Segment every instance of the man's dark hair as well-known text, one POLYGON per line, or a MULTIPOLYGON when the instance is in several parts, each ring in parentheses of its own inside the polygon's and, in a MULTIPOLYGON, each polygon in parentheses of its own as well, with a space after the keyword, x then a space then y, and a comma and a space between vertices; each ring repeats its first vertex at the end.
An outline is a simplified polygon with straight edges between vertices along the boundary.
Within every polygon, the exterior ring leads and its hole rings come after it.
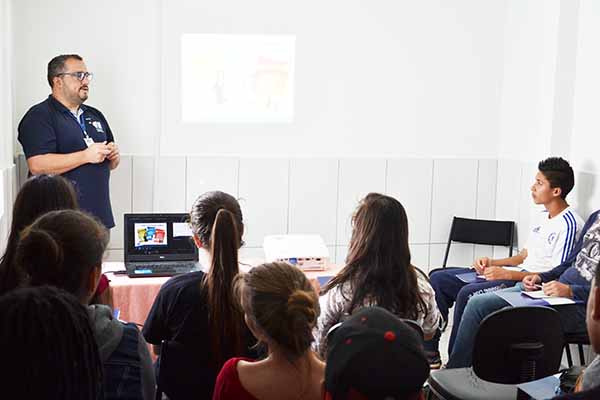
POLYGON ((65 71, 65 62, 69 59, 76 59, 80 61, 83 61, 82 57, 76 54, 68 54, 64 55, 60 55, 53 58, 48 64, 47 72, 47 76, 48 82, 51 88, 53 87, 53 78, 57 76, 61 73, 65 71))
POLYGON ((561 198, 565 199, 568 194, 572 189, 574 185, 574 173, 568 161, 560 157, 550 157, 539 162, 538 169, 545 177, 549 182, 551 188, 561 188, 561 198))
POLYGON ((596 266, 595 275, 595 282, 596 286, 600 285, 600 263, 596 266))

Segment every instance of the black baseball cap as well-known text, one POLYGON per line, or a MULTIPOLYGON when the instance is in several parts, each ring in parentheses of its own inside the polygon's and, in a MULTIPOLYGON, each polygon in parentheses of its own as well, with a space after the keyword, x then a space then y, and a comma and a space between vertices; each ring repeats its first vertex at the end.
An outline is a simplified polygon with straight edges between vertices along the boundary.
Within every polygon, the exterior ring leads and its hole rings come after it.
POLYGON ((430 372, 429 364, 424 352, 422 338, 416 330, 388 311, 379 307, 365 307, 356 312, 340 325, 329 333, 327 341, 328 347, 325 376, 325 384, 326 398, 333 400, 367 399, 372 400, 403 400, 417 398, 430 372))

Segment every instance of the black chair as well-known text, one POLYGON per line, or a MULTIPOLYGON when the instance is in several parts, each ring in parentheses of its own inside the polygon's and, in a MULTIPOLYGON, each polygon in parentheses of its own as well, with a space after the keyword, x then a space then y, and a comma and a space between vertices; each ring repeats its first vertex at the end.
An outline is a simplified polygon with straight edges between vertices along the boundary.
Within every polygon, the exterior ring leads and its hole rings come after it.
POLYGON ((209 355, 206 352, 206 347, 198 346, 185 345, 178 342, 164 340, 161 346, 161 351, 157 366, 157 389, 155 399, 161 400, 164 392, 170 400, 174 400, 198 398, 211 398, 216 376, 219 372, 210 367, 211 363, 208 359, 209 355))
POLYGON ((573 344, 577 345, 579 357, 580 365, 583 366, 585 365, 585 357, 583 347, 585 345, 590 345, 589 337, 588 337, 587 333, 581 332, 583 333, 565 333, 564 338, 564 347, 567 357, 568 367, 573 367, 573 362, 572 357, 570 349, 570 345, 573 344))
POLYGON ((457 400, 488 399, 500 400, 517 398, 518 390, 516 384, 532 381, 554 374, 559 370, 563 344, 563 332, 558 314, 552 307, 519 307, 502 309, 491 314, 483 320, 477 333, 473 353, 473 366, 468 368, 448 369, 433 371, 428 381, 430 389, 429 399, 457 400))
POLYGON ((515 225, 514 221, 499 221, 475 219, 463 218, 455 216, 453 219, 442 268, 446 267, 451 244, 453 242, 471 243, 475 244, 505 246, 509 246, 509 257, 513 253, 515 225))

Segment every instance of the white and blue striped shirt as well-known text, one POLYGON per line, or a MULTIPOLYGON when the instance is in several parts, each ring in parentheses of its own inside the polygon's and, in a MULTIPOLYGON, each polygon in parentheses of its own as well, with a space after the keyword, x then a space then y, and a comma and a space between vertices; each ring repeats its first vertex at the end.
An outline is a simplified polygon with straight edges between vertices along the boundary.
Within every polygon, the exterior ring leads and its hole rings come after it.
POLYGON ((544 272, 561 264, 568 256, 578 238, 584 223, 581 217, 577 214, 573 208, 568 207, 553 218, 549 218, 548 212, 545 210, 538 213, 531 227, 528 239, 525 247, 528 253, 527 257, 521 266, 524 269, 531 272, 544 272))

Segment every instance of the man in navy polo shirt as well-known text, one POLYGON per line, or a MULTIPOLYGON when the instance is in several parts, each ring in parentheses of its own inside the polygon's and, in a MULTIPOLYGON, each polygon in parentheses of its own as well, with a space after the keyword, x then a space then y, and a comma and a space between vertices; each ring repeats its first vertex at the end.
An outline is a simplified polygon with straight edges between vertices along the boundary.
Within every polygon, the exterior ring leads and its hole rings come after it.
POLYGON ((31 174, 61 174, 74 183, 78 195, 80 207, 99 218, 108 229, 115 225, 110 202, 109 189, 110 171, 116 168, 120 161, 120 153, 106 119, 100 111, 92 107, 83 105, 88 98, 89 84, 92 77, 81 57, 75 54, 57 56, 49 62, 47 79, 52 89, 51 95, 44 101, 31 107, 20 122, 18 129, 18 139, 24 150, 31 174))

